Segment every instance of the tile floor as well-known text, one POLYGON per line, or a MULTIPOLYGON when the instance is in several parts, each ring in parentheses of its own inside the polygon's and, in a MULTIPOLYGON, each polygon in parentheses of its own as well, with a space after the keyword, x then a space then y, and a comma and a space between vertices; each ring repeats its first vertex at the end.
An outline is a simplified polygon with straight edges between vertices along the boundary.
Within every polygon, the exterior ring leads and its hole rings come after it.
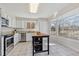
MULTIPOLYGON (((62 45, 54 41, 52 40, 54 39, 50 39, 50 49, 49 53, 51 54, 48 55, 47 52, 39 53, 40 54, 35 54, 35 56, 75 56, 79 56, 79 52, 77 52, 73 50, 62 45)), ((19 42, 14 48, 7 56, 32 56, 32 46, 31 42, 19 42)))

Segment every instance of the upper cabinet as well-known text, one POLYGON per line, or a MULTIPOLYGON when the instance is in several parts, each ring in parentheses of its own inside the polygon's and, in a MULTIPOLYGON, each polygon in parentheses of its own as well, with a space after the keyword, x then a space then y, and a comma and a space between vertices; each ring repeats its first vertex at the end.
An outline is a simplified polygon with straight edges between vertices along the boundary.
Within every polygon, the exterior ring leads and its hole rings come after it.
POLYGON ((25 19, 20 19, 20 18, 16 20, 16 27, 18 28, 22 28, 27 31, 39 31, 39 22, 36 20, 28 20, 27 18, 25 19))
POLYGON ((24 21, 20 20, 16 20, 16 27, 19 28, 23 28, 22 23, 24 21))
POLYGON ((6 10, 7 9, 0 8, 0 16, 1 26, 6 26, 16 28, 16 19, 14 15, 10 14, 11 13, 6 10))
POLYGON ((9 20, 3 17, 1 17, 1 27, 8 27, 9 25, 9 20))
POLYGON ((6 10, 1 8, 0 9, 0 18, 1 24, 0 22, 1 27, 8 27, 9 25, 9 21, 7 17, 6 10))
POLYGON ((7 10, 3 8, 0 8, 1 10, 1 17, 7 18, 8 14, 7 15, 7 10))
POLYGON ((17 28, 16 27, 16 20, 15 16, 10 15, 9 17, 8 15, 9 23, 9 27, 17 28))
POLYGON ((9 25, 9 20, 4 16, 2 15, 4 14, 3 11, 5 9, 1 9, 0 7, 0 27, 8 27, 9 25))

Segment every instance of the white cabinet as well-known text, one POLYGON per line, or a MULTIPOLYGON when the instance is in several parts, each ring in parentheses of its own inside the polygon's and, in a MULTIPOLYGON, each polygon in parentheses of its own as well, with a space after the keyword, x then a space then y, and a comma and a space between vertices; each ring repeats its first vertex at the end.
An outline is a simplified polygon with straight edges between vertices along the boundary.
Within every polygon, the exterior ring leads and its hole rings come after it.
POLYGON ((16 27, 18 28, 22 28, 22 22, 20 21, 16 21, 16 27))
POLYGON ((12 27, 12 21, 10 17, 9 17, 8 21, 9 19, 9 27, 12 27))
POLYGON ((16 45, 21 39, 21 34, 17 33, 14 35, 14 45, 16 45))
POLYGON ((15 16, 10 16, 12 15, 8 16, 9 23, 9 27, 17 28, 16 27, 16 20, 15 16))
POLYGON ((32 41, 32 33, 26 33, 26 41, 32 41))
POLYGON ((16 27, 19 28, 26 28, 24 27, 25 21, 21 20, 16 20, 16 27))
POLYGON ((2 17, 8 20, 9 20, 9 27, 14 27, 15 29, 16 25, 16 20, 15 15, 11 14, 9 13, 11 12, 6 11, 8 10, 4 8, 0 8, 0 17, 2 17))
POLYGON ((1 8, 1 17, 2 17, 6 18, 7 16, 7 10, 5 8, 1 8))

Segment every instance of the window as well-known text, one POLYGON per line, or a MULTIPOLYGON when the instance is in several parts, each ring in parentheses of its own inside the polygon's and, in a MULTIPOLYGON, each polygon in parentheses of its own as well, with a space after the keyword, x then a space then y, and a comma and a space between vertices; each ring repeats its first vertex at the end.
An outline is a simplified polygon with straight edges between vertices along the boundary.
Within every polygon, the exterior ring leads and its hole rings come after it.
POLYGON ((27 29, 35 29, 35 22, 27 22, 27 29))

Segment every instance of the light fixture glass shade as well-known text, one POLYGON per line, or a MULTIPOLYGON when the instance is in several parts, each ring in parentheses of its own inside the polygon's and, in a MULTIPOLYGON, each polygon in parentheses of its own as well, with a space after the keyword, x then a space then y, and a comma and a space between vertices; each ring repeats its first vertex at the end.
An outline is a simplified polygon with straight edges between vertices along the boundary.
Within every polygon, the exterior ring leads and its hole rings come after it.
POLYGON ((37 13, 38 8, 39 4, 40 3, 30 3, 30 12, 33 13, 37 13))

